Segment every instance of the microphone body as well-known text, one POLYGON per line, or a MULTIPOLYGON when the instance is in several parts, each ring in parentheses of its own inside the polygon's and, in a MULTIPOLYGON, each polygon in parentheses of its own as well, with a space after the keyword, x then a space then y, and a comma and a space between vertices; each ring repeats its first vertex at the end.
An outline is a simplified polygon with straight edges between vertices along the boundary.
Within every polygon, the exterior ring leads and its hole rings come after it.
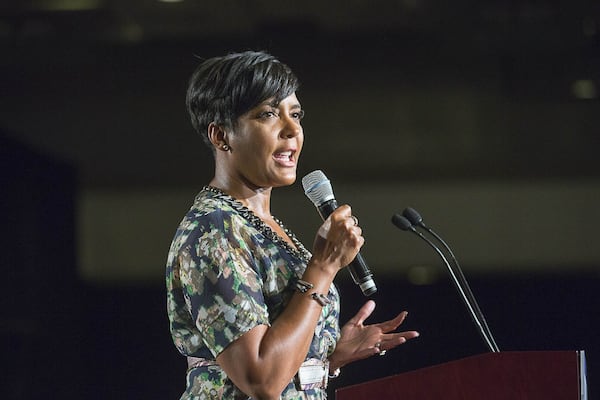
MULTIPOLYGON (((305 176, 302 181, 306 194, 313 202, 323 220, 327 219, 338 207, 337 201, 333 196, 333 191, 329 182, 325 175, 319 169, 305 176), (314 195, 313 189, 318 188, 317 195, 314 195), (325 194, 321 193, 325 188, 325 194)), ((372 273, 362 255, 359 252, 354 259, 348 266, 353 281, 358 285, 365 296, 372 296, 377 290, 372 273)))

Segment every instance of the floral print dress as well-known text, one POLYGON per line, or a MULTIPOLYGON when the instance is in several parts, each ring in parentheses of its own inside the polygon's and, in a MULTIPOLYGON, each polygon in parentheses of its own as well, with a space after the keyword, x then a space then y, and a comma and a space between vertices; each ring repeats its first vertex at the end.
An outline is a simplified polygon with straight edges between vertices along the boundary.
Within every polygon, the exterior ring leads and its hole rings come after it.
MULTIPOLYGON (((257 325, 270 325, 283 310, 294 292, 295 281, 301 278, 311 255, 292 233, 277 220, 293 242, 292 247, 265 224, 253 213, 239 202, 215 188, 206 185, 199 194, 177 230, 169 251, 166 270, 167 306, 171 334, 175 345, 182 355, 202 359, 187 371, 186 388, 180 399, 249 399, 231 381, 215 361, 216 356, 232 342, 257 325)), ((307 357, 325 361, 333 351, 339 334, 339 295, 333 284, 327 294, 332 303, 324 305, 307 357)), ((325 389, 298 390, 292 380, 282 393, 281 399, 325 399, 325 389)))

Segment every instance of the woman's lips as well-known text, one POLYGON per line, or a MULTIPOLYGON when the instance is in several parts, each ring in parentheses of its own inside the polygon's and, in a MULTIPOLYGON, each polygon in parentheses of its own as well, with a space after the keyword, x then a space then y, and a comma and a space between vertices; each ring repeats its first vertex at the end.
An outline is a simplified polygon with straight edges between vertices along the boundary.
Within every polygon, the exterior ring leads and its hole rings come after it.
POLYGON ((279 163, 286 166, 294 166, 295 164, 294 153, 295 155, 295 150, 285 150, 287 151, 283 151, 275 153, 274 154, 274 159, 279 163))

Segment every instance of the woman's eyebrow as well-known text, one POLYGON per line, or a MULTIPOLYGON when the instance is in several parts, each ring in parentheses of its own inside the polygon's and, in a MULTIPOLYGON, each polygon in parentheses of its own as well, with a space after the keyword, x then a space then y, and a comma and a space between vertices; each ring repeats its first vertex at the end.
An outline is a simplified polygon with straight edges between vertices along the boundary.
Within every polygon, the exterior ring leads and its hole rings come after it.
MULTIPOLYGON (((267 105, 276 108, 281 104, 281 101, 278 101, 274 99, 272 100, 267 100, 260 104, 261 105, 267 105)), ((298 102, 299 103, 295 103, 290 106, 290 109, 302 109, 302 107, 300 103, 298 102)))

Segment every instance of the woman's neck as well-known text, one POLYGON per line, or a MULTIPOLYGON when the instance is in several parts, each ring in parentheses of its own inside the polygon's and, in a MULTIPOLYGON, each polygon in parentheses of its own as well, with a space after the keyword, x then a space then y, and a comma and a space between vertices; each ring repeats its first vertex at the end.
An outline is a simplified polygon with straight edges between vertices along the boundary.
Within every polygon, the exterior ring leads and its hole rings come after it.
POLYGON ((264 188, 252 189, 245 185, 231 185, 224 184, 214 178, 209 184, 213 187, 217 188, 238 201, 251 211, 276 233, 282 239, 298 251, 298 247, 271 214, 270 209, 270 202, 271 188, 263 189, 264 188))
POLYGON ((210 185, 219 189, 237 200, 253 212, 259 217, 264 220, 269 220, 273 218, 270 211, 270 204, 271 188, 252 188, 244 184, 233 184, 230 182, 225 182, 214 177, 210 182, 210 185))

